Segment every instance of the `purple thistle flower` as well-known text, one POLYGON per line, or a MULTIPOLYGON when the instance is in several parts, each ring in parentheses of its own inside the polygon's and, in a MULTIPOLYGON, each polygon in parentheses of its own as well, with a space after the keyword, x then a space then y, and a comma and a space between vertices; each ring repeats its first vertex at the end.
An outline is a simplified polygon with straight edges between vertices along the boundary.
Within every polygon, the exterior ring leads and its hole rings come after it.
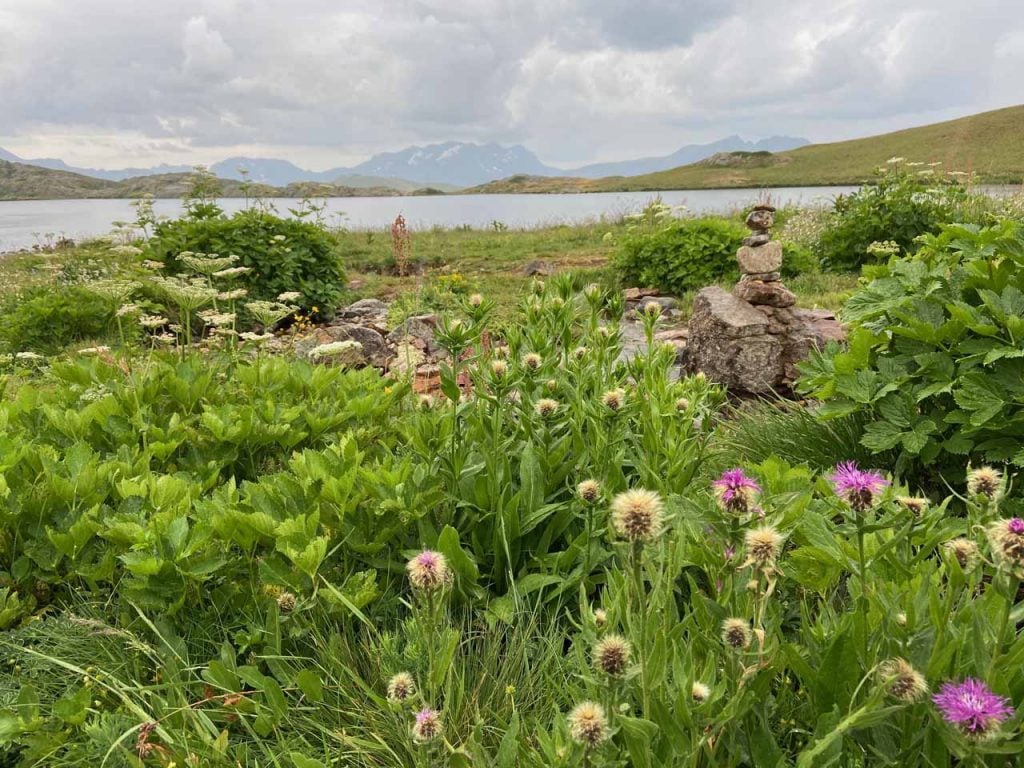
POLYGON ((720 505, 724 510, 739 515, 746 514, 761 488, 756 481, 746 475, 741 468, 735 468, 726 471, 712 484, 720 505))
POLYGON ((1007 524, 1008 531, 1016 535, 1020 535, 1024 534, 1024 519, 1019 518, 1011 518, 1007 524))
POLYGON ((875 498, 890 483, 881 475, 874 472, 860 470, 854 461, 839 463, 830 478, 836 494, 841 498, 854 510, 861 513, 865 512, 873 506, 875 498))
POLYGON ((960 683, 945 683, 933 697, 933 701, 947 723, 956 727, 967 737, 977 739, 990 735, 992 730, 1012 715, 1014 710, 1009 700, 992 692, 985 683, 973 678, 968 678, 960 683))

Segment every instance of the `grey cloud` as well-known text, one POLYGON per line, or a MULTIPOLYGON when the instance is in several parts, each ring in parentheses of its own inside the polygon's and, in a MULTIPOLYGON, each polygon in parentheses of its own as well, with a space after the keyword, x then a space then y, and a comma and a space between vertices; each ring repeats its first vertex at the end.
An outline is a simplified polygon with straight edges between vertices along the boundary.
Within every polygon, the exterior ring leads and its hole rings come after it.
MULTIPOLYGON (((286 157, 290 146, 332 165, 338 157, 398 148, 404 144, 452 139, 524 143, 550 162, 567 163, 656 153, 738 132, 753 138, 784 132, 820 140, 855 135, 1024 101, 1024 84, 1019 77, 1024 20, 1000 0, 976 0, 966 9, 960 0, 787 0, 389 0, 293 0, 283 3, 254 0, 176 0, 172 3, 125 0, 0 0, 0 137, 19 137, 45 155, 54 134, 102 135, 106 153, 112 136, 126 135, 126 161, 158 160, 194 148, 233 154, 241 146, 273 147, 286 157)), ((88 140, 73 141, 81 165, 90 162, 88 140)))

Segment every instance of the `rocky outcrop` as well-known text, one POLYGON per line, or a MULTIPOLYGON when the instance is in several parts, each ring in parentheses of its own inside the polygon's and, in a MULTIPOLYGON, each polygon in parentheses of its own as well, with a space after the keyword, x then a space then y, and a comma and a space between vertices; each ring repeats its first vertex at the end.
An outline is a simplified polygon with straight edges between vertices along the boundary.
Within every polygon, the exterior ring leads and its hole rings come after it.
POLYGON ((746 394, 789 393, 797 376, 797 365, 809 355, 812 349, 821 349, 830 341, 843 341, 846 333, 833 314, 827 311, 796 308, 796 297, 781 281, 782 249, 780 243, 771 240, 768 231, 773 222, 773 207, 757 206, 747 219, 747 224, 754 232, 736 254, 742 277, 731 293, 717 287, 705 287, 695 297, 686 344, 685 367, 692 373, 701 372, 734 392, 746 394))

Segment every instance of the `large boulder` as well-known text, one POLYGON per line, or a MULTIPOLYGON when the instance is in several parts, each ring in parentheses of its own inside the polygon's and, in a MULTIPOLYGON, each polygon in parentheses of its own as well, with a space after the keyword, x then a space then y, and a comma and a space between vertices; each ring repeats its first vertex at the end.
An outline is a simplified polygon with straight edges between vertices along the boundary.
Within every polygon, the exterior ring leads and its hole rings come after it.
POLYGON ((352 340, 360 343, 364 355, 370 365, 381 368, 385 367, 392 355, 382 334, 370 327, 348 323, 339 323, 320 329, 330 341, 341 341, 352 340))

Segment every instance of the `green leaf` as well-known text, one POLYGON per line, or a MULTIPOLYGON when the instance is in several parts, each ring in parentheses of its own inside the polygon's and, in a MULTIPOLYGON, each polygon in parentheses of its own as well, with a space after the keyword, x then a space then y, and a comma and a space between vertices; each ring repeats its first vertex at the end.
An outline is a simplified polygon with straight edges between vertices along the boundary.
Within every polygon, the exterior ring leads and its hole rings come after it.
POLYGON ((321 702, 323 699, 324 688, 319 676, 312 670, 304 669, 297 674, 295 680, 296 684, 307 699, 313 702, 321 702))

